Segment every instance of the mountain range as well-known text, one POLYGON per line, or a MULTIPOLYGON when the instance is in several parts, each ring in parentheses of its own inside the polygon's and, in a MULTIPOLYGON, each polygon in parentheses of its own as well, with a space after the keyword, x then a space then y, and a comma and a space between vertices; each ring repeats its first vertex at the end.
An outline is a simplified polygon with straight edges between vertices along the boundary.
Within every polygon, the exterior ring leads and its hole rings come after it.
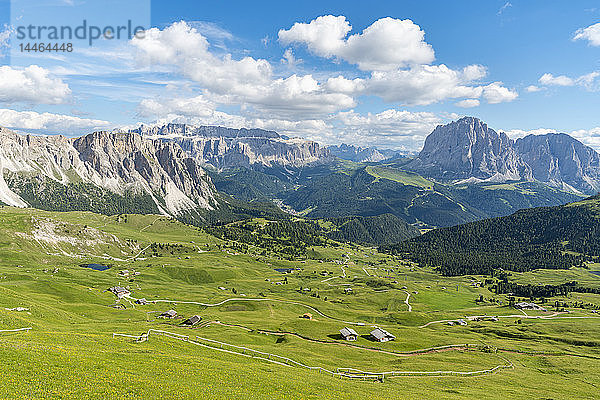
POLYGON ((398 152, 345 145, 324 147, 313 141, 287 138, 273 131, 173 124, 140 127, 126 132, 96 132, 78 138, 24 135, 0 128, 0 203, 21 207, 29 206, 54 210, 87 210, 104 213, 160 213, 190 222, 221 220, 226 209, 228 220, 235 219, 236 210, 267 207, 271 216, 291 214, 312 218, 372 217, 391 214, 402 223, 425 229, 455 225, 485 218, 507 215, 524 208, 559 205, 593 194, 600 188, 600 156, 594 150, 565 134, 531 135, 515 141, 502 132, 497 132, 476 118, 467 117, 437 128, 427 137, 421 153, 412 158, 398 152))
POLYGON ((532 176, 536 180, 547 183, 570 190, 574 189, 587 194, 596 194, 600 189, 600 156, 596 151, 564 133, 551 133, 544 135, 529 135, 516 141, 513 146, 526 164, 530 167, 532 176))
POLYGON ((333 160, 328 151, 317 143, 312 141, 286 138, 273 131, 268 131, 260 129, 237 129, 209 126, 201 126, 197 127, 183 124, 169 124, 159 127, 142 126, 128 132, 139 134, 148 139, 175 143, 191 157, 205 165, 209 165, 218 169, 236 167, 271 167, 276 165, 284 167, 300 167, 310 163, 326 163, 333 160))
MULTIPOLYGON (((23 207, 46 200, 54 193, 75 185, 82 191, 101 191, 102 195, 109 194, 114 196, 114 201, 128 197, 136 198, 147 210, 169 215, 177 215, 183 212, 196 209, 213 210, 217 205, 217 191, 201 165, 173 143, 149 140, 132 133, 97 132, 75 139, 58 136, 44 137, 18 134, 6 129, 0 129, 0 201, 8 205, 23 207)), ((71 206, 76 208, 80 193, 74 193, 71 206)))
POLYGON ((437 127, 426 139, 422 150, 415 159, 405 166, 406 169, 440 181, 462 181, 474 183, 481 182, 530 181, 534 180, 577 193, 594 194, 600 189, 600 157, 596 151, 566 134, 529 135, 514 141, 503 132, 497 132, 478 119, 471 117, 466 117, 449 124, 437 127))
POLYGON ((407 155, 407 152, 387 149, 380 149, 373 147, 362 147, 341 143, 343 144, 328 146, 327 148, 332 156, 342 159, 357 162, 379 162, 392 159, 398 157, 407 155))
POLYGON ((257 129, 236 129, 169 124, 161 127, 142 127, 128 132, 96 132, 80 137, 22 135, 4 128, 0 128, 0 202, 12 206, 44 205, 50 198, 76 186, 78 190, 69 190, 74 204, 65 204, 65 209, 90 208, 102 212, 102 208, 96 209, 98 197, 110 195, 114 203, 130 197, 130 202, 141 204, 140 210, 174 216, 201 210, 211 211, 219 208, 219 195, 206 170, 233 167, 298 167, 311 163, 329 162, 332 156, 315 142, 286 139, 274 132, 257 129))

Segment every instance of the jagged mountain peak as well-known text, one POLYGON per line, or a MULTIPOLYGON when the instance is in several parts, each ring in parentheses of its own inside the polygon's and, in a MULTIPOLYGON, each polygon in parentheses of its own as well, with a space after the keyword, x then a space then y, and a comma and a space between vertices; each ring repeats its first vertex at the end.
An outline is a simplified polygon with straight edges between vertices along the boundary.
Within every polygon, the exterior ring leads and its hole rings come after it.
POLYGON ((570 191, 592 194, 600 190, 600 155, 594 150, 565 133, 550 133, 542 135, 529 135, 514 141, 503 132, 497 132, 479 119, 474 117, 464 117, 445 125, 439 125, 427 137, 422 151, 406 168, 433 179, 465 182, 527 180, 537 180, 570 191))
POLYGON ((283 138, 277 132, 254 128, 250 129, 246 128, 230 128, 219 126, 202 125, 198 126, 188 124, 174 123, 170 123, 163 125, 141 125, 138 128, 130 130, 130 132, 142 134, 147 136, 190 137, 196 136, 203 137, 247 138, 267 138, 276 139, 283 138))
POLYGON ((563 133, 549 133, 542 135, 529 135, 516 141, 515 147, 523 159, 531 168, 535 179, 552 183, 558 186, 565 185, 567 189, 571 188, 584 193, 597 193, 600 189, 600 155, 593 149, 567 134, 563 133))
POLYGON ((273 131, 242 128, 238 129, 215 126, 197 126, 182 124, 168 124, 161 126, 142 126, 129 132, 140 134, 144 137, 178 144, 187 154, 199 162, 219 169, 240 166, 252 168, 257 167, 298 167, 313 163, 329 162, 331 158, 328 151, 315 142, 301 139, 288 139, 273 131))
POLYGON ((43 136, 21 135, 6 129, 0 129, 0 202, 25 208, 28 204, 21 196, 23 190, 30 190, 32 186, 48 186, 47 182, 65 186, 77 183, 84 183, 121 196, 133 195, 150 197, 156 206, 155 210, 173 216, 198 209, 212 209, 217 205, 216 190, 200 164, 184 152, 176 143, 150 140, 137 133, 122 133, 99 131, 74 139, 57 136, 43 136), (8 174, 14 187, 10 187, 5 179, 8 174))
POLYGON ((423 149, 419 154, 406 168, 436 179, 445 180, 460 180, 468 178, 502 180, 531 179, 531 172, 526 164, 520 158, 513 148, 513 141, 503 132, 499 133, 477 118, 471 117, 465 117, 448 124, 437 126, 431 134, 427 136, 423 149))
POLYGON ((499 141, 503 144, 508 144, 514 142, 502 131, 499 132, 491 128, 489 128, 487 124, 478 118, 466 116, 445 125, 440 125, 432 132, 432 136, 437 131, 438 134, 442 135, 450 133, 454 135, 465 135, 473 143, 480 141, 487 141, 487 143, 499 141))

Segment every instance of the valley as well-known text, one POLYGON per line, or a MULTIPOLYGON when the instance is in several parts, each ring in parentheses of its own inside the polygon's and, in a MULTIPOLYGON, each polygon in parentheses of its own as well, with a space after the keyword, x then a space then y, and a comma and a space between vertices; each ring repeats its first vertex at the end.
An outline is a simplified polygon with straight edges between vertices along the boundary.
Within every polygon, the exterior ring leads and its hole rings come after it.
MULTIPOLYGON (((572 293, 549 297, 543 301, 547 311, 523 311, 509 306, 511 295, 491 292, 497 278, 481 275, 445 276, 402 257, 379 252, 376 248, 332 241, 316 231, 296 239, 305 243, 305 251, 290 257, 283 247, 273 246, 263 229, 264 243, 217 238, 201 228, 182 224, 165 216, 124 214, 111 216, 78 212, 61 213, 6 207, 0 208, 0 292, 0 350, 3 360, 0 393, 12 393, 24 398, 50 393, 82 398, 131 396, 144 398, 159 391, 165 397, 196 398, 198 387, 213 398, 249 398, 265 392, 272 398, 313 397, 317 387, 320 397, 411 398, 413 391, 445 398, 484 396, 491 391, 502 397, 523 398, 543 396, 594 398, 600 344, 597 334, 600 294, 572 293), (376 343, 369 334, 377 326, 396 336, 392 342, 376 343), (356 330, 359 338, 354 342, 343 341, 338 331, 346 326, 356 330), (102 272, 79 266, 88 262, 110 266, 102 272), (188 328, 181 323, 194 314, 202 318, 198 324, 188 328), (119 298, 106 289, 125 287, 128 294, 119 298), (162 319, 157 315, 171 309, 177 312, 176 319, 162 319), (566 378, 547 381, 548 374, 566 378), (10 330, 31 327, 28 332, 10 330), (17 361, 25 358, 33 361, 24 364, 17 361)), ((585 285, 600 286, 600 277, 582 269, 564 270, 565 280, 577 276, 585 285)), ((543 282, 559 282, 562 271, 544 275, 543 282)), ((516 282, 535 281, 520 275, 509 277, 516 282)), ((257 230, 274 222, 256 219, 257 230)))
POLYGON ((0 400, 119 400, 466 400, 596 400, 600 398, 600 69, 600 9, 596 1, 568 2, 529 1, 331 2, 0 0, 0 241, 0 400))
MULTIPOLYGON (((594 398, 598 376, 600 288, 598 232, 598 198, 586 196, 595 184, 598 159, 579 145, 573 154, 587 157, 575 175, 554 170, 547 177, 522 154, 538 141, 515 143, 475 119, 467 118, 436 128, 418 156, 342 145, 330 151, 312 142, 286 138, 271 131, 170 124, 121 132, 97 132, 77 139, 33 137, 2 130, 0 152, 0 352, 2 357, 0 397, 148 398, 160 393, 163 398, 233 398, 413 398, 415 391, 432 398, 486 397, 492 391, 497 398, 594 398), (440 133, 454 135, 449 158, 435 156, 440 133), (504 153, 493 153, 498 140, 504 153), (456 175, 438 173, 450 167, 456 175), (451 163, 468 159, 466 166, 451 163)), ((571 157, 556 150, 549 138, 543 151, 557 157, 571 157)))
MULTIPOLYGON (((287 138, 273 131, 173 124, 109 132, 95 132, 79 138, 23 136, 3 128, 0 132, 0 202, 20 207, 30 206, 51 211, 91 211, 109 215, 119 213, 159 213, 199 226, 254 217, 285 219, 291 214, 311 218, 371 217, 389 215, 422 231, 511 214, 520 209, 559 205, 585 198, 600 187, 600 158, 595 151, 567 135, 546 135, 545 139, 520 139, 516 143, 476 118, 467 117, 436 128, 428 137, 422 151, 415 156, 389 151, 345 146, 328 148, 311 141, 287 138), (453 176, 439 171, 455 171, 453 176)), ((389 243, 366 241, 369 245, 389 243)))

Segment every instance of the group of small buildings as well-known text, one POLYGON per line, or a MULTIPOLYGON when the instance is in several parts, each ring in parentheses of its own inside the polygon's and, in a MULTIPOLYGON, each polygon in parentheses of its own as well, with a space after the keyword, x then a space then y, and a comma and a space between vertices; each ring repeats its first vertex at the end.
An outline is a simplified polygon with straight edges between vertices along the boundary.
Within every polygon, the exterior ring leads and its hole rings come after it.
POLYGON ((120 271, 119 271, 118 275, 122 277, 129 277, 136 276, 140 275, 140 272, 133 270, 122 270, 120 271))
POLYGON ((127 288, 119 286, 115 286, 108 289, 108 291, 109 291, 116 295, 119 299, 129 296, 132 293, 127 288))
POLYGON ((455 325, 466 326, 467 326, 468 322, 463 319, 457 319, 459 320, 452 321, 448 321, 447 324, 451 326, 455 325))
MULTIPOLYGON (((198 324, 198 323, 202 321, 202 317, 198 315, 193 315, 181 323, 181 325, 186 326, 194 326, 198 324)), ((171 309, 160 314, 159 318, 169 319, 173 319, 177 318, 178 315, 176 311, 171 309)))
POLYGON ((381 342, 386 342, 391 341, 395 339, 394 335, 381 328, 377 327, 377 328, 370 332, 371 337, 375 339, 376 341, 381 342))
POLYGON ((358 334, 351 328, 345 327, 340 330, 340 333, 343 339, 349 341, 356 341, 358 337, 358 334))
POLYGON ((526 310, 547 311, 547 309, 536 304, 531 302, 521 302, 514 304, 515 309, 526 310))
MULTIPOLYGON (((377 327, 370 332, 370 337, 374 340, 378 342, 386 342, 394 340, 396 337, 392 334, 381 328, 377 327)), ((358 338, 358 333, 353 329, 348 327, 344 327, 339 331, 342 338, 347 341, 356 341, 358 338)))

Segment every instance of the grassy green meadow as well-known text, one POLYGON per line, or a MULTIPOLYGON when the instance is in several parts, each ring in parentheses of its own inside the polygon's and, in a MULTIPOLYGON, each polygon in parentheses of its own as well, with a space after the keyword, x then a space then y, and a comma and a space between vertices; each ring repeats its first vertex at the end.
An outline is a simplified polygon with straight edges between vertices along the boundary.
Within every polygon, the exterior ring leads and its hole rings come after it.
MULTIPOLYGON (((367 247, 345 244, 335 247, 312 247, 308 257, 290 261, 262 249, 218 239, 196 228, 159 216, 124 215, 106 216, 83 212, 59 213, 1 207, 0 212, 0 331, 31 327, 29 332, 0 332, 0 398, 165 399, 405 399, 423 398, 438 399, 489 398, 506 399, 597 399, 600 374, 600 318, 589 309, 569 308, 569 313, 519 311, 509 307, 506 295, 496 295, 481 285, 483 276, 442 277, 430 270, 367 247), (301 363, 330 370, 350 368, 371 372, 477 372, 503 366, 494 372, 467 376, 447 375, 387 377, 384 381, 352 379, 208 348, 157 334, 142 343, 126 337, 113 337, 113 333, 140 335, 151 328, 186 335, 203 343, 208 339, 286 357, 301 363), (382 344, 370 340, 368 335, 375 325, 394 333, 396 340, 382 344), (345 326, 353 327, 359 335, 357 342, 343 342, 337 332, 345 326), (129 287, 131 297, 119 299, 106 289, 115 286, 129 287), (181 327, 182 320, 197 313, 204 320, 193 328, 181 327), (158 314, 173 308, 182 318, 167 320, 157 318, 158 314), (102 272, 79 266, 85 263, 107 264, 110 268, 102 272), (445 320, 467 319, 468 326, 449 325, 445 320), (411 352, 448 345, 458 345, 442 351, 411 352), (468 319, 476 316, 498 316, 498 321, 468 319), (123 268, 141 274, 125 277, 118 274, 123 268), (295 268, 293 273, 277 272, 277 268, 295 268), (312 320, 299 317, 311 312, 312 320), (134 303, 144 297, 149 304, 134 303)), ((576 280, 598 287, 600 277, 582 269, 546 272, 541 270, 511 276, 515 281, 540 283, 576 280)), ((582 301, 600 306, 600 295, 571 293, 568 298, 548 299, 567 302, 582 301)))

